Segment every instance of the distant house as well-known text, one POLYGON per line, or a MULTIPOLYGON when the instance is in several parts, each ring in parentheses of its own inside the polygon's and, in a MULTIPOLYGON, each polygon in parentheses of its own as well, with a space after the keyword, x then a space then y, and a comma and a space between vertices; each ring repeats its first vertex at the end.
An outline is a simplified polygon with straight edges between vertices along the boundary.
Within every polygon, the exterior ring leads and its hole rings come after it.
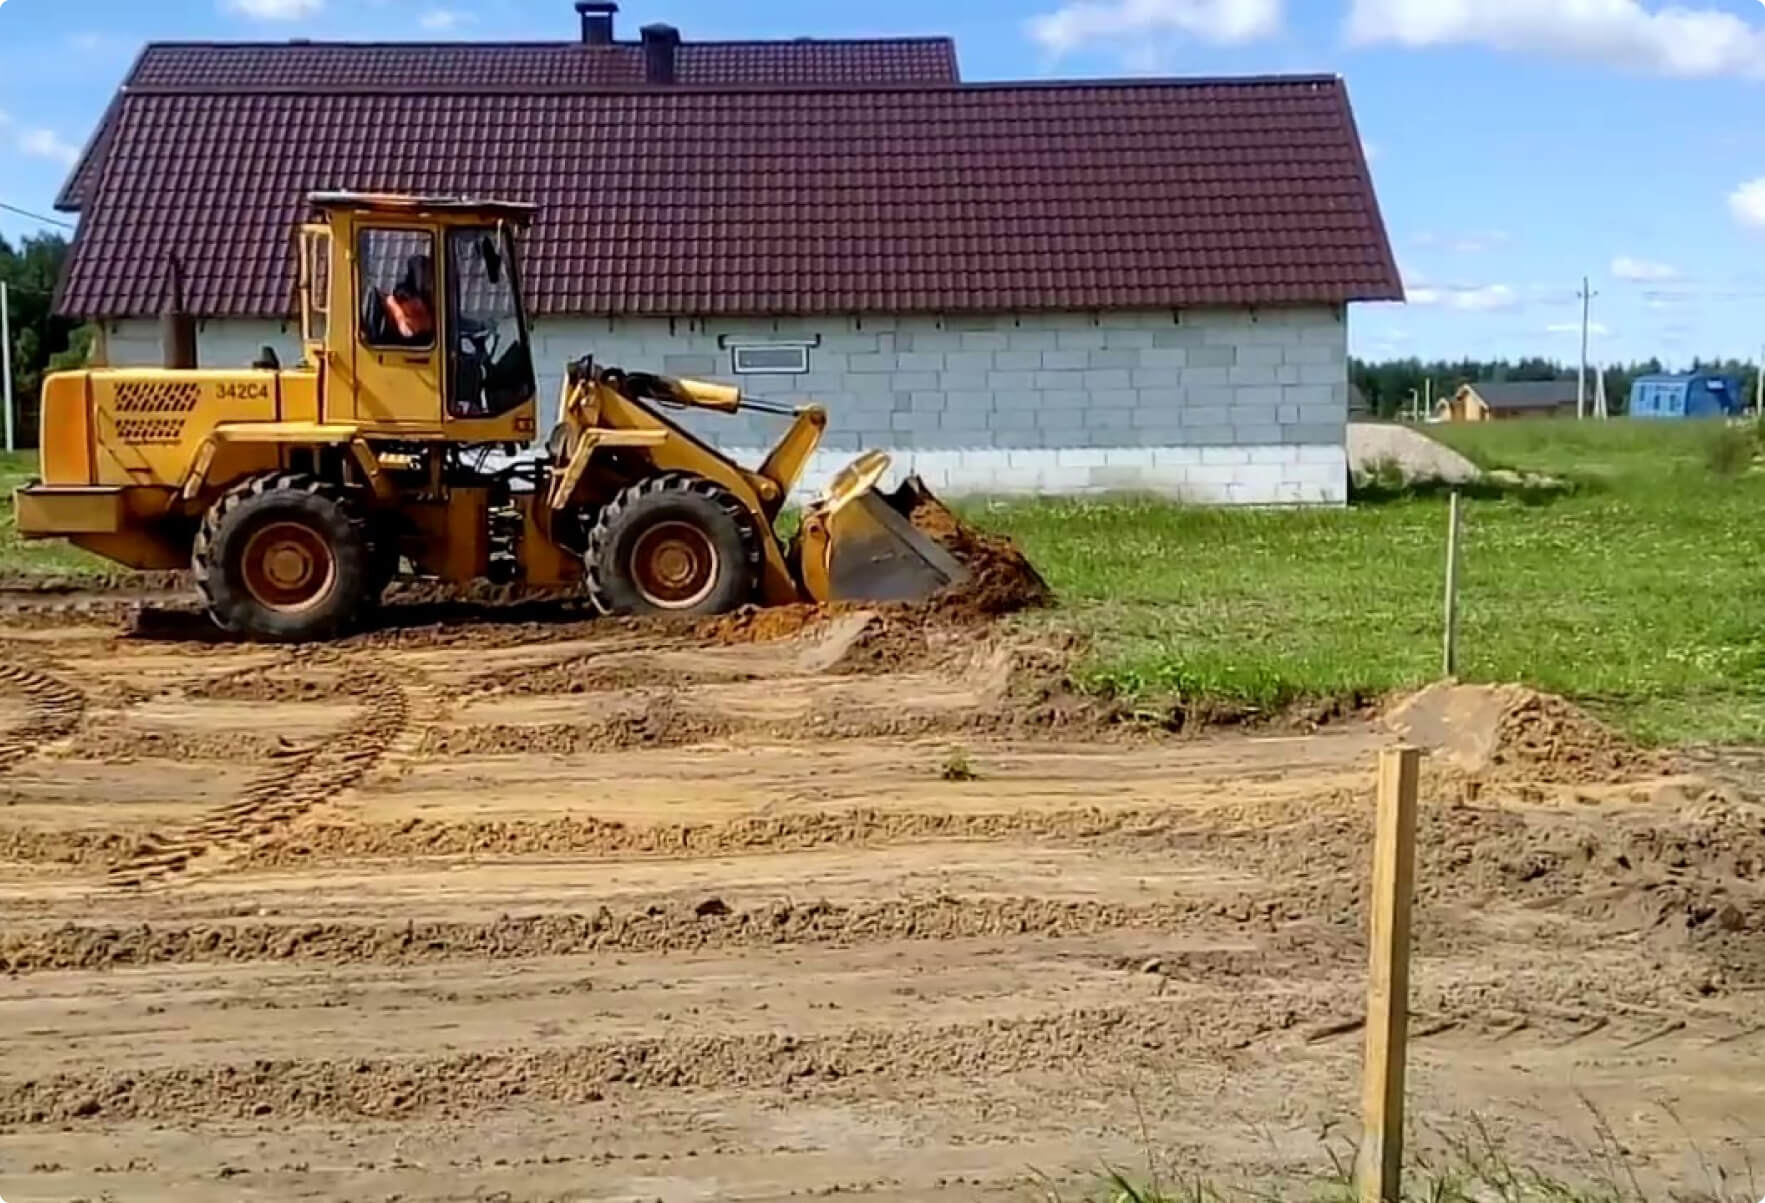
POLYGON ((1720 417, 1744 413, 1747 404, 1742 380, 1732 376, 1701 372, 1676 375, 1654 375, 1639 377, 1633 384, 1628 410, 1632 417, 1648 419, 1687 419, 1720 417))
POLYGON ((1440 419, 1452 422, 1475 422, 1529 418, 1576 416, 1578 405, 1578 383, 1573 378, 1549 381, 1487 381, 1463 385, 1454 393, 1438 402, 1437 414, 1440 419))

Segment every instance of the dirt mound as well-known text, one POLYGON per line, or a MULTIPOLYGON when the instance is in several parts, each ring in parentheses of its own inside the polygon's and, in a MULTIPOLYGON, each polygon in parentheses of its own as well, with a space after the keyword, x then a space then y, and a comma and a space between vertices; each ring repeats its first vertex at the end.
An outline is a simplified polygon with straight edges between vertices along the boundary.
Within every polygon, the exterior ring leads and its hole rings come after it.
POLYGON ((1656 777, 1671 771, 1671 758, 1634 745, 1566 700, 1518 685, 1466 685, 1444 682, 1427 688, 1392 707, 1383 717, 1386 725, 1419 746, 1439 754, 1457 771, 1483 782, 1564 785, 1620 784, 1656 777))
POLYGON ((916 476, 904 484, 902 494, 911 500, 910 519, 915 528, 940 543, 968 567, 972 575, 968 583, 945 591, 932 601, 932 611, 947 621, 976 621, 1049 604, 1053 599, 1052 590, 1013 541, 1003 536, 984 533, 965 523, 935 498, 916 476))

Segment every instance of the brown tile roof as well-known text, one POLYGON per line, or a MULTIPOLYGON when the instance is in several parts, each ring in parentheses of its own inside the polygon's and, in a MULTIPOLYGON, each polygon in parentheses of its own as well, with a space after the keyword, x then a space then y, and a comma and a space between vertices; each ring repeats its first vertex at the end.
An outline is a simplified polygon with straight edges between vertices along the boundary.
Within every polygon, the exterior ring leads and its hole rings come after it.
MULTIPOLYGON (((255 92, 291 89, 322 91, 365 87, 408 90, 585 88, 643 85, 645 71, 641 43, 623 42, 603 46, 557 43, 277 43, 255 44, 165 43, 146 46, 124 83, 124 89, 236 89, 255 92)), ((678 83, 688 86, 954 83, 960 79, 955 47, 949 38, 896 38, 892 39, 717 42, 682 42, 677 53, 678 83)), ((92 186, 112 129, 114 104, 57 198, 58 209, 77 212, 92 186)))
POLYGON ((60 305, 68 314, 118 316, 156 313, 163 260, 174 249, 186 259, 190 307, 203 315, 282 316, 293 307, 292 227, 311 188, 493 194, 541 206, 526 272, 536 313, 693 315, 988 311, 1324 303, 1401 298, 1401 289, 1343 84, 1335 78, 734 90, 328 92, 267 94, 131 91, 120 100, 112 142, 72 254, 60 305))

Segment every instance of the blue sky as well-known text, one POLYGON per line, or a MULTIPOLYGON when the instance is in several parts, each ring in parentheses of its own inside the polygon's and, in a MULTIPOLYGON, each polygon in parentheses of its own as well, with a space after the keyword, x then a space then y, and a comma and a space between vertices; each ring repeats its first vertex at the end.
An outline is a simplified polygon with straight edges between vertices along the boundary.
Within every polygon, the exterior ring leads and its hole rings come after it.
MULTIPOLYGON (((1397 255, 1411 290, 1410 305, 1359 307, 1350 327, 1359 355, 1577 355, 1582 275, 1594 278, 1595 359, 1760 354, 1765 332, 1765 129, 1757 114, 1765 83, 1765 2, 1754 0, 1276 0, 886 0, 832 6, 819 0, 625 0, 621 29, 666 19, 692 38, 947 33, 956 37, 966 78, 1329 71, 1348 79, 1397 255)), ((36 0, 0 0, 0 202, 46 214, 66 172, 142 42, 155 39, 571 38, 576 30, 570 0, 36 0)), ((0 234, 15 238, 40 224, 0 211, 0 234)))

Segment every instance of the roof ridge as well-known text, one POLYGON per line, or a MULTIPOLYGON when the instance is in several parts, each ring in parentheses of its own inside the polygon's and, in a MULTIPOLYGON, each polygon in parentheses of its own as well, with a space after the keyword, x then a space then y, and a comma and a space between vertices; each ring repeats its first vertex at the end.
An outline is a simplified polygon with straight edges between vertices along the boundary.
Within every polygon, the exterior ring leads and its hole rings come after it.
MULTIPOLYGON (((463 40, 333 40, 301 39, 232 41, 213 39, 149 41, 143 45, 143 52, 159 49, 181 50, 280 49, 402 49, 425 50, 448 49, 578 49, 592 51, 612 48, 639 49, 643 43, 633 40, 619 40, 603 45, 590 45, 568 39, 489 41, 463 40)), ((878 35, 845 37, 794 37, 733 39, 682 39, 682 47, 772 46, 806 44, 823 46, 913 44, 955 44, 954 35, 878 35)))
POLYGON ((575 96, 630 95, 658 98, 687 95, 910 94, 942 93, 1116 91, 1167 91, 1208 88, 1343 87, 1341 75, 1294 75, 1223 77, 1111 77, 1045 80, 931 81, 824 81, 653 85, 646 82, 575 84, 440 84, 419 86, 368 83, 340 85, 283 84, 127 85, 124 90, 129 97, 232 95, 236 96, 341 95, 434 97, 441 96, 575 96))

